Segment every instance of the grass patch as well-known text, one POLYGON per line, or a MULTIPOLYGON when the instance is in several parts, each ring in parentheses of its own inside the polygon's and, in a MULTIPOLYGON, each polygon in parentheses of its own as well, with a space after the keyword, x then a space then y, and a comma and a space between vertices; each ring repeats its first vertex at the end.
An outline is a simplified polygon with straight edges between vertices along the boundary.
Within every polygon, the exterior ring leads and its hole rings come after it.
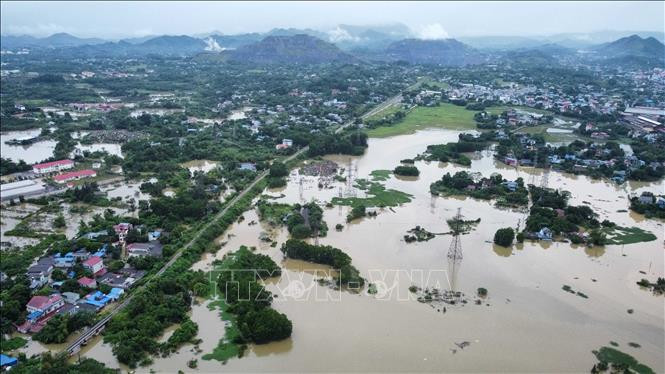
POLYGON ((344 205, 354 207, 362 206, 367 207, 392 207, 407 203, 411 201, 413 196, 404 192, 392 189, 386 189, 384 185, 378 182, 370 181, 363 179, 357 179, 355 185, 356 188, 366 191, 367 197, 349 197, 345 198, 335 197, 332 199, 332 203, 338 205, 344 205))
POLYGON ((368 137, 386 137, 407 134, 411 134, 419 130, 429 128, 440 128, 458 130, 472 130, 476 129, 476 123, 474 119, 475 111, 468 110, 464 107, 458 106, 448 103, 443 103, 436 107, 417 107, 410 111, 403 120, 398 123, 391 126, 385 126, 367 130, 368 137))
POLYGON ((651 368, 638 362, 633 356, 610 347, 603 347, 597 351, 593 351, 593 353, 600 362, 607 365, 611 365, 621 373, 624 369, 629 369, 641 374, 648 374, 655 373, 651 368))
POLYGON ((397 112, 402 109, 402 104, 400 103, 395 103, 393 104, 388 106, 366 118, 364 119, 367 121, 376 120, 380 120, 397 112))
POLYGON ((440 82, 430 77, 424 77, 418 81, 414 87, 420 89, 422 85, 426 84, 432 87, 439 89, 444 90, 450 87, 450 85, 446 82, 440 82))
POLYGON ((615 245, 630 244, 653 241, 658 238, 652 233, 637 227, 624 227, 616 226, 618 227, 604 228, 600 229, 606 236, 606 244, 615 245))
POLYGON ((234 357, 241 356, 244 351, 244 348, 234 342, 240 335, 240 331, 237 326, 237 322, 235 316, 228 312, 228 305, 222 298, 209 303, 207 308, 212 309, 216 308, 220 310, 219 314, 221 319, 227 322, 225 329, 224 335, 220 340, 212 352, 202 356, 202 360, 216 360, 221 362, 225 362, 229 359, 234 357))
POLYGON ((13 337, 13 338, 0 342, 2 352, 7 352, 15 350, 24 347, 28 342, 27 340, 21 337, 13 337))
POLYGON ((388 180, 390 177, 392 172, 389 170, 375 170, 370 173, 371 178, 372 176, 372 181, 379 182, 388 180))

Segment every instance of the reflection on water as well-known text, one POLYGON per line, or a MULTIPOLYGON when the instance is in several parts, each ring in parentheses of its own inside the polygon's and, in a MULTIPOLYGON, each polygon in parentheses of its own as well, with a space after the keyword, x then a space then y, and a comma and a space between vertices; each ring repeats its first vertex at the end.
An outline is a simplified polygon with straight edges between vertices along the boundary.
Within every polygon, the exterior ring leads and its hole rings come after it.
POLYGON ((597 258, 603 256, 605 253, 605 247, 599 246, 594 246, 592 247, 585 247, 584 252, 590 257, 597 258))
POLYGON ((492 247, 493 251, 499 256, 504 257, 509 257, 511 256, 513 251, 512 247, 506 247, 495 244, 493 244, 492 247))
MULTIPOLYGON (((205 254, 194 269, 209 269, 211 262, 242 245, 255 246, 257 252, 268 255, 284 267, 283 276, 265 285, 275 294, 287 288, 295 278, 311 293, 329 295, 328 301, 280 296, 273 303, 275 309, 288 315, 294 326, 291 340, 250 348, 245 358, 229 360, 223 369, 219 362, 198 360, 200 372, 300 372, 333 368, 337 371, 425 371, 430 372, 453 371, 489 372, 493 371, 576 372, 586 371, 595 362, 590 352, 609 341, 638 342, 643 348, 629 352, 658 372, 663 372, 664 333, 662 299, 640 290, 635 284, 640 278, 664 276, 663 225, 653 220, 638 220, 626 211, 628 200, 615 198, 640 188, 658 192, 662 183, 649 183, 634 187, 552 172, 550 186, 572 191, 571 204, 578 205, 584 201, 621 226, 636 226, 653 232, 659 240, 638 245, 577 249, 568 243, 527 241, 508 250, 490 243, 497 228, 516 226, 524 212, 495 209, 490 202, 464 197, 431 197, 428 185, 446 173, 469 169, 487 176, 498 171, 507 179, 540 174, 538 169, 506 167, 484 152, 467 169, 451 164, 416 162, 421 173, 417 182, 390 178, 385 186, 413 194, 414 200, 404 206, 380 210, 379 216, 350 225, 344 221, 349 207, 324 208, 324 218, 330 230, 320 243, 340 248, 352 257, 353 263, 371 283, 377 274, 411 274, 418 269, 431 277, 400 276, 393 292, 408 294, 409 285, 446 284, 450 236, 438 236, 427 242, 407 244, 402 236, 417 224, 435 232, 447 231, 446 219, 453 217, 460 206, 468 218, 482 218, 476 229, 461 239, 465 262, 456 279, 456 288, 470 296, 480 287, 488 289, 488 305, 466 305, 444 314, 414 300, 380 299, 366 295, 335 291, 314 281, 312 265, 284 259, 279 247, 288 237, 284 228, 271 231, 276 248, 258 237, 271 229, 258 221, 255 209, 244 213, 245 221, 235 224, 219 239, 227 243, 215 255, 205 254), (590 296, 587 300, 561 290, 564 283, 590 296), (471 341, 470 347, 451 353, 460 341, 471 341), (337 223, 344 225, 343 231, 333 230, 337 223), (625 310, 633 308, 636 312, 628 317, 625 310)), ((402 160, 422 152, 427 145, 456 140, 458 132, 435 130, 391 138, 372 139, 364 156, 326 156, 344 166, 352 160, 358 176, 366 178, 373 169, 393 169, 402 160)), ((328 201, 347 185, 335 181, 331 189, 318 189, 317 178, 305 177, 302 190, 298 178, 290 178, 277 202, 328 201)), ((224 332, 218 313, 195 305, 191 318, 198 323, 204 353, 210 352, 224 332)), ((198 356, 185 346, 174 356, 156 359, 153 366, 138 371, 187 371, 186 360, 198 356)))

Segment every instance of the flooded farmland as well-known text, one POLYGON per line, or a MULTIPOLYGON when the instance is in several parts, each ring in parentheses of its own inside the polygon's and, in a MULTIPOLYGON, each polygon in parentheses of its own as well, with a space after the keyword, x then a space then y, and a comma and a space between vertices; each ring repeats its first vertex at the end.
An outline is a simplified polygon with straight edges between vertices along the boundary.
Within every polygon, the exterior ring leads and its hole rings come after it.
MULTIPOLYGON (((226 364, 202 359, 225 333, 217 310, 209 310, 204 303, 193 307, 192 319, 199 324, 202 354, 196 354, 188 344, 168 358, 155 358, 153 365, 137 371, 188 372, 187 360, 197 358, 199 372, 316 371, 333 366, 338 371, 430 371, 587 372, 596 361, 591 351, 615 341, 621 349, 658 372, 664 371, 663 299, 634 284, 643 277, 653 279, 664 274, 664 230, 661 222, 628 212, 627 196, 644 191, 663 192, 663 182, 616 184, 602 180, 551 172, 549 186, 570 191, 573 206, 587 201, 601 216, 623 226, 636 226, 656 234, 657 240, 646 243, 589 248, 558 242, 527 242, 505 249, 491 243, 494 232, 501 227, 514 227, 527 217, 523 211, 495 208, 491 202, 464 197, 431 197, 428 186, 447 172, 466 170, 489 175, 497 171, 510 180, 521 177, 527 182, 540 179, 540 169, 509 167, 494 160, 489 150, 475 154, 470 167, 434 162, 415 162, 421 173, 414 181, 392 177, 385 182, 386 187, 410 193, 414 200, 399 207, 379 209, 377 216, 346 223, 347 207, 325 208, 324 218, 331 230, 318 242, 340 248, 351 256, 353 263, 368 280, 393 291, 374 295, 332 290, 313 281, 320 266, 283 259, 279 247, 287 238, 286 230, 261 224, 254 209, 245 213, 243 222, 233 224, 218 242, 226 242, 216 255, 205 254, 194 269, 211 270, 213 260, 244 245, 257 247, 257 252, 269 255, 284 268, 282 277, 266 285, 279 296, 272 305, 293 320, 293 334, 289 340, 251 347, 243 358, 230 359, 226 364), (482 219, 474 231, 461 237, 463 259, 453 275, 449 272, 446 257, 451 238, 444 234, 426 242, 406 243, 402 236, 417 224, 432 232, 447 232, 446 219, 453 217, 459 207, 466 219, 482 219), (482 304, 468 303, 449 307, 445 313, 415 300, 408 290, 410 285, 447 288, 451 282, 465 295, 474 295, 480 286, 489 290, 482 304), (326 298, 296 297, 287 291, 295 278, 311 291, 326 298), (563 284, 583 292, 589 299, 562 291, 563 284), (280 244, 274 247, 258 238, 264 232, 280 244), (641 348, 628 347, 628 342, 640 343, 641 348), (340 232, 332 229, 339 223, 345 226, 340 232)), ((429 130, 403 136, 371 140, 367 152, 361 157, 327 156, 344 168, 352 167, 352 175, 365 179, 373 170, 392 169, 403 159, 414 157, 429 145, 455 141, 458 131, 429 130)), ((333 181, 329 189, 319 189, 317 177, 302 177, 293 172, 285 188, 267 192, 278 202, 292 203, 315 200, 328 203, 347 184, 333 181)), ((119 367, 107 346, 91 341, 85 354, 114 367, 119 367)))

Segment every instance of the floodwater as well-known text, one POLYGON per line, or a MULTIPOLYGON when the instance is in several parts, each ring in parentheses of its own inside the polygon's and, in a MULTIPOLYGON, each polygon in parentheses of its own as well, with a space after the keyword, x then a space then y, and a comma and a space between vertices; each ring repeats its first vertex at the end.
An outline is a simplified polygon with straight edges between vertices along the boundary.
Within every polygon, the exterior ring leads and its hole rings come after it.
POLYGON ((4 158, 8 158, 16 162, 23 160, 29 164, 37 163, 48 158, 52 157, 57 142, 52 140, 47 140, 41 141, 28 145, 9 145, 5 142, 25 138, 32 138, 37 136, 41 133, 41 129, 32 129, 32 130, 4 132, 0 134, 0 155, 4 158))
MULTIPOLYGON (((9 158, 16 162, 23 160, 29 164, 34 164, 52 157, 56 146, 57 142, 53 140, 45 140, 27 145, 9 145, 5 143, 8 141, 25 138, 31 138, 37 136, 41 133, 42 129, 32 129, 32 130, 4 132, 0 134, 0 153, 3 158, 9 158)), ((107 143, 97 143, 85 145, 79 143, 76 147, 82 151, 105 151, 113 155, 123 157, 121 148, 121 144, 107 143)), ((87 134, 87 132, 72 132, 72 138, 79 139, 87 134)))
POLYGON ((202 160, 193 160, 181 164, 181 166, 188 169, 191 175, 198 171, 205 173, 207 173, 212 170, 218 165, 218 161, 202 160))
POLYGON ((106 152, 111 155, 115 155, 119 157, 124 158, 121 147, 121 144, 111 143, 99 143, 87 144, 85 145, 80 143, 75 147, 81 151, 97 152, 96 151, 106 152))
POLYGON ((249 107, 244 107, 242 108, 237 110, 231 111, 231 112, 228 117, 227 115, 227 120, 239 120, 247 118, 246 113, 246 112, 251 110, 253 108, 249 107))
MULTIPOLYGON (((662 194, 664 183, 628 183, 621 185, 552 171, 548 185, 572 192, 571 204, 590 203, 602 216, 621 225, 642 227, 656 234, 658 240, 634 245, 587 248, 559 242, 528 242, 506 249, 491 244, 494 232, 501 227, 514 227, 526 218, 524 212, 493 207, 492 203, 465 197, 431 197, 428 185, 447 172, 466 170, 488 175, 497 171, 508 179, 540 180, 540 169, 509 167, 495 161, 488 150, 475 154, 470 167, 434 162, 416 162, 421 173, 417 180, 388 179, 385 186, 413 194, 412 202, 392 209, 380 209, 378 216, 346 224, 347 207, 325 208, 324 216, 329 228, 327 237, 319 239, 320 243, 335 246, 349 254, 362 274, 382 290, 377 296, 334 290, 313 281, 324 269, 317 265, 284 260, 278 248, 258 239, 264 231, 281 245, 287 238, 285 230, 260 224, 255 210, 250 210, 216 242, 226 242, 216 255, 206 254, 193 269, 209 270, 213 260, 243 245, 254 246, 283 266, 283 276, 266 284, 278 296, 273 305, 293 321, 293 335, 286 341, 251 347, 243 359, 230 359, 227 364, 203 360, 186 346, 169 358, 156 358, 153 365, 138 371, 188 372, 187 360, 197 358, 199 372, 290 372, 326 370, 364 372, 470 372, 493 371, 522 372, 587 372, 596 361, 591 351, 616 341, 623 350, 658 372, 664 372, 664 322, 663 299, 635 285, 640 278, 654 279, 664 274, 663 224, 623 210, 628 210, 628 195, 648 190, 662 194), (466 219, 482 218, 475 230, 461 237, 463 260, 451 271, 446 256, 452 238, 442 234, 429 241, 407 244, 402 236, 417 224, 432 232, 448 232, 445 220, 454 216, 459 207, 466 219), (409 285, 448 288, 451 283, 472 302, 448 308, 446 314, 416 300, 408 291, 409 285), (472 301, 478 287, 487 288, 488 296, 479 306, 472 301), (564 284, 588 295, 588 300, 561 290, 564 284), (628 342, 640 343, 641 348, 630 348, 628 342), (334 230, 337 223, 344 225, 342 232, 334 230), (463 350, 455 343, 470 342, 463 350)), ((370 140, 369 150, 361 157, 328 156, 359 177, 367 177, 372 170, 394 168, 401 159, 414 157, 429 145, 456 140, 458 131, 428 130, 402 136, 370 140)), ((346 188, 345 183, 333 182, 332 188, 319 190, 316 177, 305 177, 302 187, 295 171, 284 188, 268 192, 279 202, 328 201, 346 188)), ((191 316, 199 324, 203 353, 209 353, 223 333, 217 312, 195 306, 191 316)), ((86 355, 107 363, 113 360, 108 349, 92 348, 86 355)))

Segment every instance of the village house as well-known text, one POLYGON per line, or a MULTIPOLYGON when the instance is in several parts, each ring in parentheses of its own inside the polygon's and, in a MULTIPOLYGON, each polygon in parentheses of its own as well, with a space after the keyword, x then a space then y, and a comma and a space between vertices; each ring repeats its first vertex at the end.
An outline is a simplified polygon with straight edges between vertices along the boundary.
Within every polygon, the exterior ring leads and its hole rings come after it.
POLYGON ((105 269, 104 264, 102 258, 95 256, 90 257, 90 258, 83 262, 83 267, 87 270, 88 270, 95 276, 100 276, 104 274, 105 273, 105 269))
POLYGON ((83 277, 78 280, 78 284, 83 287, 88 288, 97 288, 97 283, 94 279, 86 277, 83 277))
POLYGON ((30 289, 36 289, 41 287, 48 283, 50 275, 53 270, 54 266, 54 260, 50 257, 45 257, 39 259, 36 263, 30 266, 27 270, 26 275, 30 282, 30 289))
POLYGON ((63 256, 60 255, 60 253, 55 254, 53 260, 54 258, 54 266, 58 268, 68 268, 73 267, 76 261, 76 259, 73 253, 69 252, 63 256))
POLYGON ((162 244, 156 241, 155 242, 141 243, 132 243, 127 246, 127 252, 129 257, 146 256, 161 257, 162 253, 162 244))
POLYGON ((96 177, 97 173, 91 169, 81 170, 77 171, 69 172, 57 175, 53 177, 53 180, 58 183, 65 183, 70 181, 83 179, 85 178, 96 177))
POLYGON ((54 172, 59 172, 65 170, 70 169, 74 167, 74 162, 71 160, 65 159, 61 160, 43 163, 33 165, 33 172, 37 174, 46 174, 54 172))
POLYGON ((49 314, 64 305, 64 301, 60 294, 54 294, 50 296, 33 296, 26 306, 26 310, 27 310, 29 314, 37 312, 43 315, 49 314))
POLYGON ((74 292, 64 292, 61 294, 65 301, 67 303, 71 304, 75 304, 80 298, 79 294, 74 292))
POLYGON ((654 202, 654 198, 653 194, 647 191, 644 191, 638 199, 640 203, 645 204, 651 204, 654 202))
POLYGON ((118 235, 119 241, 124 243, 126 235, 133 227, 133 225, 129 223, 120 223, 118 224, 113 226, 114 232, 115 230, 116 235, 118 235))
POLYGON ((541 240, 552 240, 553 236, 553 234, 551 230, 549 228, 545 227, 544 227, 537 233, 537 237, 541 240))

